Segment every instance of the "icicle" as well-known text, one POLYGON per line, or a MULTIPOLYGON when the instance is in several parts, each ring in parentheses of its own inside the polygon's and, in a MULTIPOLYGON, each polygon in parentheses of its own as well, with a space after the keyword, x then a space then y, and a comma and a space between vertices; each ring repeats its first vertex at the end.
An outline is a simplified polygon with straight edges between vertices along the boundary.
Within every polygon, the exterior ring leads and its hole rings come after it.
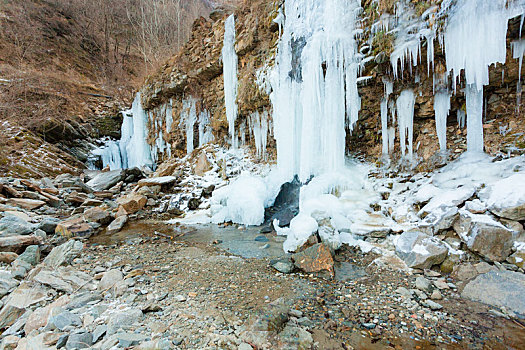
POLYGON ((229 131, 231 139, 232 147, 236 148, 237 139, 235 135, 235 120, 236 122, 238 112, 237 107, 237 93, 238 83, 237 72, 238 58, 235 49, 235 19, 233 13, 226 21, 225 26, 224 43, 222 52, 224 87, 226 114, 229 125, 229 131))
POLYGON ((213 133, 210 124, 210 115, 208 111, 207 110, 203 110, 199 115, 198 124, 199 122, 199 147, 201 147, 206 144, 212 142, 214 139, 213 133))
POLYGON ((415 100, 414 91, 410 89, 406 90, 402 91, 396 102, 399 122, 399 128, 401 151, 403 156, 405 156, 406 150, 406 141, 408 137, 408 158, 412 160, 413 152, 413 121, 415 100))
POLYGON ((276 59, 276 64, 271 74, 272 92, 270 96, 273 108, 274 133, 277 144, 277 157, 278 167, 285 177, 291 180, 297 173, 302 181, 307 181, 311 176, 343 168, 345 161, 345 122, 351 130, 357 120, 360 103, 357 87, 358 69, 362 55, 358 54, 355 38, 360 32, 356 26, 356 19, 359 2, 355 0, 285 0, 286 20, 276 59))
POLYGON ((460 109, 458 110, 457 111, 457 119, 458 125, 460 128, 464 128, 465 126, 466 120, 466 116, 465 111, 464 111, 460 109))
POLYGON ((267 144, 268 126, 268 113, 265 111, 261 113, 258 110, 250 115, 249 120, 249 124, 251 132, 252 133, 256 149, 257 155, 259 158, 266 159, 267 157, 266 150, 267 144))
POLYGON ((121 127, 121 138, 119 144, 120 151, 121 155, 122 164, 122 168, 128 168, 127 146, 131 140, 133 132, 133 117, 132 110, 122 111, 123 121, 121 127))
POLYGON ((382 141, 382 154, 386 156, 389 152, 389 147, 388 126, 388 100, 384 97, 381 102, 381 119, 382 141))
POLYGON ((506 38, 509 14, 506 7, 506 0, 466 0, 458 2, 450 15, 445 32, 445 49, 447 69, 453 72, 454 88, 463 69, 464 69, 467 84, 474 84, 478 90, 482 90, 483 86, 489 83, 488 67, 493 64, 498 63, 504 64, 506 59, 506 38))
POLYGON ((522 91, 521 78, 521 73, 523 60, 523 56, 525 53, 525 39, 522 40, 516 41, 515 41, 511 43, 513 55, 513 58, 519 60, 519 79, 517 85, 517 110, 519 114, 519 110, 521 102, 521 95, 522 91))
POLYGON ((441 151, 445 151, 447 147, 446 137, 447 123, 447 118, 449 113, 450 107, 450 93, 445 90, 440 90, 434 97, 434 107, 435 115, 436 129, 439 141, 441 151))
POLYGON ((196 99, 190 98, 183 100, 183 107, 181 112, 180 127, 185 129, 186 133, 186 137, 187 155, 194 151, 194 125, 196 121, 197 117, 196 112, 196 99))
POLYGON ((478 90, 476 85, 472 84, 465 87, 467 116, 467 151, 472 152, 483 152, 483 89, 478 90))
POLYGON ((388 144, 389 152, 391 152, 394 150, 395 144, 395 127, 389 127, 388 130, 388 144))

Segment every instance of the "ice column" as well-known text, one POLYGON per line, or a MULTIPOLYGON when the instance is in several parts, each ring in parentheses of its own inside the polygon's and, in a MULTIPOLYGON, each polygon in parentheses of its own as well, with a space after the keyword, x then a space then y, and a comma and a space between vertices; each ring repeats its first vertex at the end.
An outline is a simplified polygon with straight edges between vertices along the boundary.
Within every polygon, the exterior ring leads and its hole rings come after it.
MULTIPOLYGON (((512 42, 512 46, 513 58, 519 60, 519 79, 517 85, 517 109, 519 113, 519 109, 521 102, 521 95, 522 91, 521 78, 521 72, 523 60, 523 56, 525 52, 525 39, 520 40, 512 42)), ((523 21, 523 16, 522 19, 523 21)))
POLYGON ((467 116, 467 150, 470 152, 483 152, 483 89, 478 90, 476 85, 467 85, 465 89, 467 116))
POLYGON ((389 143, 390 134, 388 128, 388 100, 389 96, 393 91, 393 82, 385 80, 383 81, 385 88, 385 97, 382 99, 380 107, 381 113, 381 119, 382 141, 382 154, 387 155, 391 149, 389 148, 390 142, 389 143))
POLYGON ((360 103, 357 87, 357 76, 360 57, 357 51, 355 35, 358 30, 356 26, 356 17, 360 8, 358 0, 286 0, 285 5, 286 20, 282 37, 279 43, 275 67, 270 76, 272 91, 270 96, 273 107, 274 134, 277 142, 278 167, 287 179, 291 180, 296 173, 302 181, 307 181, 311 175, 335 171, 345 166, 345 122, 351 130, 357 120, 360 103))
POLYGON ((403 156, 405 156, 406 150, 406 142, 408 138, 408 158, 412 160, 413 152, 413 121, 415 100, 414 91, 410 89, 402 91, 396 102, 398 115, 398 120, 400 139, 401 151, 403 156))
POLYGON ((237 72, 238 58, 235 49, 235 38, 236 34, 235 29, 235 19, 233 13, 226 21, 223 47, 222 52, 223 69, 224 87, 226 114, 229 126, 229 131, 231 138, 232 147, 237 147, 237 142, 235 134, 235 120, 236 122, 238 112, 237 107, 237 93, 238 83, 237 72))
POLYGON ((196 110, 196 99, 192 98, 183 100, 183 106, 181 114, 180 126, 185 129, 186 133, 186 137, 187 155, 194 151, 194 126, 197 119, 196 110))
POLYGON ((450 108, 450 93, 446 90, 440 90, 435 94, 434 99, 434 106, 436 127, 440 148, 441 151, 445 151, 447 143, 446 140, 446 136, 447 120, 450 108))
MULTIPOLYGON (((153 167, 154 163, 151 154, 151 149, 147 141, 148 134, 147 121, 147 117, 146 113, 143 109, 141 103, 140 93, 137 93, 134 101, 132 105, 132 110, 133 120, 132 124, 133 130, 132 135, 126 146, 127 162, 127 168, 147 166, 153 167)), ((129 127, 129 123, 128 125, 125 127, 129 127)))
POLYGON ((213 141, 214 137, 213 136, 212 129, 210 125, 210 113, 206 110, 204 109, 199 115, 198 124, 199 122, 199 147, 200 147, 208 143, 213 141))
POLYGON ((258 157, 266 160, 266 152, 268 129, 268 113, 265 111, 261 112, 257 111, 250 115, 249 120, 249 124, 251 132, 252 133, 258 157))
POLYGON ((133 117, 132 110, 122 111, 123 121, 121 127, 121 138, 119 144, 120 151, 122 164, 122 169, 128 168, 128 162, 127 147, 131 139, 133 132, 133 117))

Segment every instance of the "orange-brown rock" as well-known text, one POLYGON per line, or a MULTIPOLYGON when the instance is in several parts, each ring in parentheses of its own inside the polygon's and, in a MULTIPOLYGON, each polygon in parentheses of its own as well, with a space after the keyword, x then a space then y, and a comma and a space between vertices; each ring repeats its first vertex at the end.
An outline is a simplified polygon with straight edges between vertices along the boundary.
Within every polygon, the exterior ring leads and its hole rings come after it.
POLYGON ((83 217, 77 216, 61 222, 56 226, 55 233, 59 235, 63 236, 67 238, 89 238, 93 233, 93 228, 90 224, 85 221, 83 217))
POLYGON ((319 273, 328 272, 331 278, 335 277, 334 276, 334 261, 330 249, 326 245, 322 243, 318 243, 300 252, 293 255, 292 258, 296 267, 297 267, 307 273, 319 273))
POLYGON ((119 203, 119 211, 123 210, 127 215, 135 213, 140 210, 146 205, 147 201, 147 197, 143 195, 133 193, 118 199, 116 203, 119 203))
POLYGON ((27 246, 34 245, 39 245, 43 243, 43 238, 38 236, 28 235, 23 236, 18 236, 0 237, 0 252, 9 252, 22 253, 27 246))
POLYGON ((11 198, 7 200, 6 204, 9 205, 15 206, 28 210, 32 210, 37 209, 45 205, 47 203, 45 202, 40 200, 28 199, 15 198, 11 198))

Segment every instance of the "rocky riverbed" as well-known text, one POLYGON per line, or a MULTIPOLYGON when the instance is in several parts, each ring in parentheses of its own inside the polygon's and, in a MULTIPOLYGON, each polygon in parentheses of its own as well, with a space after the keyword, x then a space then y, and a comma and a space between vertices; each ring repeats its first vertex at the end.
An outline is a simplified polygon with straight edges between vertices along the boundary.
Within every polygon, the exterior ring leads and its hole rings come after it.
MULTIPOLYGON (((502 197, 510 188, 504 184, 521 175, 521 159, 493 160, 496 167, 473 180, 453 165, 454 179, 449 170, 412 176, 371 174, 369 191, 378 193, 365 215, 356 218, 348 231, 337 232, 331 221, 319 216, 319 229, 295 251, 286 254, 282 247, 287 238, 277 235, 269 219, 261 228, 227 223, 219 225, 203 224, 213 200, 213 191, 236 178, 242 171, 227 164, 242 164, 236 155, 203 158, 201 153, 182 164, 172 164, 151 175, 137 169, 85 173, 81 176, 59 175, 55 179, 23 180, 9 177, 0 180, 0 311, 1 347, 7 349, 110 349, 114 348, 161 349, 308 349, 459 348, 520 349, 525 347, 524 301, 523 244, 522 201, 518 187, 502 197), (346 241, 343 245, 333 239, 339 235, 346 241)), ((286 213, 274 213, 284 226, 286 213)), ((246 165, 263 172, 264 168, 246 161, 246 165)))

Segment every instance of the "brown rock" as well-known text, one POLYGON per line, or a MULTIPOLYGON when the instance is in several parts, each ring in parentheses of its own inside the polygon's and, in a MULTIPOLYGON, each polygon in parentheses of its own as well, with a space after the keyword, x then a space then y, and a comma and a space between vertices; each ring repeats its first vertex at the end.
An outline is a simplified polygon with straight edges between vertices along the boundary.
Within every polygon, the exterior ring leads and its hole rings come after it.
POLYGON ((22 253, 27 246, 34 245, 39 245, 43 243, 43 238, 36 236, 31 235, 27 236, 22 236, 18 236, 0 237, 0 252, 11 252, 22 253))
POLYGON ((211 169, 211 166, 208 160, 205 152, 202 152, 197 160, 196 165, 195 163, 194 173, 199 176, 203 176, 205 173, 211 169))
POLYGON ((134 193, 118 199, 116 202, 120 204, 119 211, 120 211, 121 207, 127 215, 135 213, 140 210, 145 206, 147 202, 147 197, 145 196, 134 193))
POLYGON ((22 197, 21 193, 13 188, 9 186, 4 184, 0 184, 0 194, 2 194, 6 196, 7 197, 13 197, 18 198, 22 197))
POLYGON ((63 236, 67 238, 72 238, 76 237, 81 238, 86 238, 90 237, 93 233, 93 228, 86 222, 85 222, 83 217, 73 217, 73 218, 60 222, 55 229, 55 234, 63 236))
POLYGON ((66 203, 74 205, 81 205, 88 199, 87 195, 86 195, 82 193, 78 193, 77 191, 72 191, 66 198, 66 203))
POLYGON ((32 210, 37 209, 45 205, 47 203, 45 202, 40 200, 26 199, 15 198, 11 198, 7 200, 6 204, 8 205, 17 206, 24 209, 28 210, 32 210))
POLYGON ((26 322, 24 329, 25 333, 28 334, 33 330, 38 329, 47 325, 48 319, 53 309, 66 305, 70 300, 69 296, 64 295, 52 303, 44 307, 39 308, 34 311, 29 317, 26 322))
POLYGON ((112 219, 111 215, 105 210, 99 207, 95 207, 93 208, 87 209, 83 214, 84 220, 87 221, 101 223, 99 224, 105 225, 110 223, 112 219))
POLYGON ((18 254, 11 252, 0 252, 0 262, 11 264, 18 256, 18 254))
POLYGON ((95 196, 95 197, 103 199, 111 199, 113 196, 113 192, 109 191, 97 191, 93 193, 95 196))
POLYGON ((334 261, 330 249, 324 244, 320 243, 312 246, 313 247, 308 248, 301 252, 297 253, 292 256, 294 263, 297 267, 305 272, 310 273, 328 272, 330 274, 330 278, 334 276, 334 261))

